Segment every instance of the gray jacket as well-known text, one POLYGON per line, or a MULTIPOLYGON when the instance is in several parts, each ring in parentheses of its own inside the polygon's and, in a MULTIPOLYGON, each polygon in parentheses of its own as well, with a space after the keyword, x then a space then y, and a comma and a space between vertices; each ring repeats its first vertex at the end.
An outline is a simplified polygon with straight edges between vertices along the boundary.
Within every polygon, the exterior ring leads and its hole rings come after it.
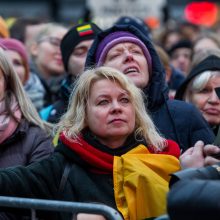
POLYGON ((20 165, 28 165, 32 163, 40 160, 49 156, 54 150, 51 137, 47 136, 45 132, 39 127, 35 125, 31 124, 24 119, 23 118, 15 132, 10 137, 0 144, 0 168, 2 168, 20 165))

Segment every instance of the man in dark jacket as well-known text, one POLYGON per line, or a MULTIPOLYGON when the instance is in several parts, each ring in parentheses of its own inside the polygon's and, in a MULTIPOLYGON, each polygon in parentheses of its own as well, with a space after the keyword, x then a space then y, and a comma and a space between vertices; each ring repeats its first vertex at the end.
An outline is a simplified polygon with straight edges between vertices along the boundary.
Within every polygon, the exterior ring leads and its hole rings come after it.
POLYGON ((195 144, 197 140, 202 140, 205 144, 212 143, 214 139, 214 135, 207 123, 197 109, 191 105, 181 101, 173 100, 168 100, 168 87, 165 81, 165 71, 153 46, 151 40, 142 34, 138 29, 131 25, 116 25, 98 34, 91 47, 88 53, 85 68, 89 68, 102 65, 114 67, 120 70, 130 78, 136 85, 142 89, 146 96, 146 107, 150 113, 153 120, 160 133, 166 138, 174 140, 179 144, 182 150, 185 150, 195 144), (140 50, 136 50, 135 44, 138 46, 140 50), (129 46, 125 45, 127 44, 132 44, 129 46))
POLYGON ((40 112, 41 118, 52 123, 57 123, 62 115, 66 112, 68 104, 70 94, 72 89, 72 85, 78 75, 83 72, 85 62, 88 51, 97 33, 101 31, 99 27, 93 23, 84 23, 72 27, 66 34, 63 38, 60 45, 62 58, 65 70, 68 74, 66 78, 62 82, 60 90, 60 99, 53 104, 45 108, 40 112))

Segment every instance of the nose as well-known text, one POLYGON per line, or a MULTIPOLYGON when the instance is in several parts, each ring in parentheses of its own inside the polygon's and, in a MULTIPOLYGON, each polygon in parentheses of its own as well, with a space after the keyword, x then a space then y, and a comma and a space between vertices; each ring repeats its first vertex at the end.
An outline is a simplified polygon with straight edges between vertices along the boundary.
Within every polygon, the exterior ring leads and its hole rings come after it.
POLYGON ((122 111, 120 103, 117 101, 113 101, 111 107, 111 112, 114 113, 120 113, 122 111))
POLYGON ((219 103, 220 101, 215 91, 216 90, 213 90, 209 97, 208 102, 211 103, 219 103))
POLYGON ((133 61, 134 58, 132 53, 128 51, 125 51, 125 62, 133 61))

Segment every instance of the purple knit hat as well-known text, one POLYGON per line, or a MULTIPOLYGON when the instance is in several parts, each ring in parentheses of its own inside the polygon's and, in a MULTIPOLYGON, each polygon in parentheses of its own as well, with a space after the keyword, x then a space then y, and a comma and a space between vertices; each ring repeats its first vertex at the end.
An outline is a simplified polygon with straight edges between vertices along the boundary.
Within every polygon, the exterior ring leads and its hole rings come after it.
POLYGON ((117 44, 125 42, 129 42, 134 43, 139 46, 142 50, 147 60, 149 71, 151 74, 152 70, 152 59, 150 54, 147 48, 144 43, 133 34, 129 32, 123 31, 119 31, 111 33, 104 38, 100 43, 97 49, 95 57, 96 59, 97 66, 102 66, 105 61, 107 54, 111 48, 115 46, 117 44))

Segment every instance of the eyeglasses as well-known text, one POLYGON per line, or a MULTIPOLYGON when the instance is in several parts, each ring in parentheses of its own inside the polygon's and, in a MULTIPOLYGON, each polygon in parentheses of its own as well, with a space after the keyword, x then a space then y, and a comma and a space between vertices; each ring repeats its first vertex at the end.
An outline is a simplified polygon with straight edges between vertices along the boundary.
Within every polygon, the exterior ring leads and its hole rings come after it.
POLYGON ((50 36, 51 37, 45 37, 39 40, 38 43, 44 42, 44 41, 48 42, 52 45, 58 47, 60 47, 61 42, 61 38, 60 40, 59 38, 50 36))

